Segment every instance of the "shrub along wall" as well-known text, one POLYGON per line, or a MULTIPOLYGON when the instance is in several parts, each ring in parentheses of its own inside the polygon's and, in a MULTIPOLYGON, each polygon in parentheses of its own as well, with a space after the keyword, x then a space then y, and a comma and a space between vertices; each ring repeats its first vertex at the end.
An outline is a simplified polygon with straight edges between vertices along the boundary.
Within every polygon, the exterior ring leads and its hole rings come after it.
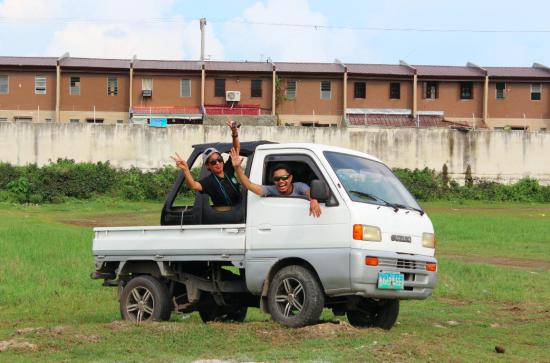
MULTIPOLYGON (((40 167, 35 165, 23 166, 15 166, 5 163, 0 163, 0 201, 6 201, 22 203, 59 203, 68 198, 87 199, 95 196, 106 195, 129 200, 163 200, 171 189, 179 171, 170 165, 152 172, 144 172, 137 168, 125 169, 115 169, 107 163, 76 163, 72 160, 60 159, 55 163, 40 167)), ((550 186, 543 186, 533 179, 525 178, 514 184, 503 184, 481 180, 476 180, 467 175, 464 186, 449 178, 444 167, 441 173, 426 168, 422 170, 396 169, 394 172, 417 199, 423 201, 446 200, 473 200, 539 202, 550 202, 550 186)), ((184 193, 191 198, 192 193, 185 187, 184 193)), ((199 170, 194 168, 193 173, 197 178, 199 170)))

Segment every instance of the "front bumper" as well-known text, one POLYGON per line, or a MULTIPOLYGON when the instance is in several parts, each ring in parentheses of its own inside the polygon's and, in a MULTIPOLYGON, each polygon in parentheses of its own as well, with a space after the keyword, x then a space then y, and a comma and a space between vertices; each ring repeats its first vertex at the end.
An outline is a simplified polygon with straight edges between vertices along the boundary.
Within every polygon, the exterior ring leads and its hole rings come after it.
POLYGON ((437 278, 437 272, 427 272, 425 266, 427 262, 432 262, 437 263, 437 260, 433 257, 419 255, 401 254, 393 252, 372 251, 360 249, 352 249, 350 259, 351 288, 356 295, 372 298, 397 299, 424 299, 430 296, 436 284, 437 278), (388 272, 399 272, 405 274, 404 290, 394 290, 380 289, 377 287, 378 281, 378 276, 381 271, 388 272), (369 266, 365 264, 365 256, 374 257, 378 257, 379 261, 379 266, 369 266))

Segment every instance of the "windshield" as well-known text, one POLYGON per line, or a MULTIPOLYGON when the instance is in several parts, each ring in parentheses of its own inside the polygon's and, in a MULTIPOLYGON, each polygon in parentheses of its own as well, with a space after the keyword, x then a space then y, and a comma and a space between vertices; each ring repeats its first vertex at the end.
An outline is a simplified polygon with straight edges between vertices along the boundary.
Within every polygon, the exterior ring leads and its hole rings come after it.
POLYGON ((382 205, 392 204, 402 207, 408 207, 421 210, 420 207, 413 197, 388 167, 379 162, 356 156, 335 152, 329 152, 327 151, 323 153, 352 201, 382 205))

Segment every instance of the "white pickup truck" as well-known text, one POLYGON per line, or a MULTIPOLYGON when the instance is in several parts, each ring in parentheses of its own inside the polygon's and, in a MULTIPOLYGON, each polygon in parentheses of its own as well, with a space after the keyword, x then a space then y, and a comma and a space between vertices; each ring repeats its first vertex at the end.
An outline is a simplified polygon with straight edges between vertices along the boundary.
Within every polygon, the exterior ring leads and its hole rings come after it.
MULTIPOLYGON (((172 312, 198 311, 203 321, 244 321, 248 307, 259 307, 282 325, 297 327, 317 323, 323 308, 331 308, 336 316, 345 314, 353 326, 390 329, 397 320, 400 299, 424 299, 430 296, 436 283, 437 267, 434 230, 430 219, 390 169, 375 157, 347 149, 315 144, 282 144, 260 141, 241 143, 241 156, 247 158, 245 172, 254 184, 271 184, 271 172, 275 164, 284 163, 291 167, 294 180, 309 184, 311 196, 320 202, 322 213, 319 219, 309 216, 309 201, 300 197, 263 197, 244 191, 242 201, 230 211, 218 211, 210 207, 208 196, 197 193, 193 205, 180 205, 178 195, 184 191, 182 172, 167 198, 161 216, 161 226, 96 228, 93 243, 95 266, 92 278, 103 279, 106 286, 118 286, 121 316, 128 321, 168 320, 172 312)), ((195 144, 187 163, 191 166, 206 148, 215 147, 225 155, 231 149, 231 143, 195 144)))

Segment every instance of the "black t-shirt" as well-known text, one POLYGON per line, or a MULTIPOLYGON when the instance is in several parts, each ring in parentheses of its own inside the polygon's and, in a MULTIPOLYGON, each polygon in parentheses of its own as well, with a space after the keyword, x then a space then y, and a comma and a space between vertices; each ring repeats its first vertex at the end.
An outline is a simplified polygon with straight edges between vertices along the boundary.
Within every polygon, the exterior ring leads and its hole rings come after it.
POLYGON ((234 175, 234 170, 230 160, 224 164, 224 178, 219 178, 212 173, 198 181, 202 187, 202 193, 208 194, 213 202, 214 206, 232 206, 237 204, 240 200, 241 196, 240 187, 234 175))

